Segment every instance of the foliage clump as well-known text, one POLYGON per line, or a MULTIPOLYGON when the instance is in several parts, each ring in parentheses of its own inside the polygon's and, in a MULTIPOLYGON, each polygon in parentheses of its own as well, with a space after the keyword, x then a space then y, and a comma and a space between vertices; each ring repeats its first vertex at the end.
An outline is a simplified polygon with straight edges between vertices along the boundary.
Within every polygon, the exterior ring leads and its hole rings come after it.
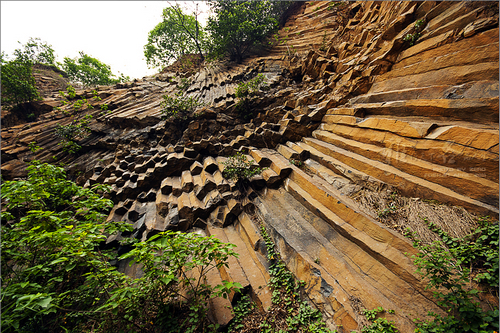
POLYGON ((144 47, 144 54, 149 67, 163 67, 171 64, 173 60, 187 59, 187 56, 197 54, 202 62, 206 58, 211 61, 223 58, 227 56, 232 60, 239 62, 257 46, 265 44, 265 40, 270 33, 276 30, 281 16, 289 6, 290 2, 282 1, 210 1, 212 15, 208 19, 206 27, 202 27, 198 20, 199 13, 197 8, 190 14, 185 13, 179 5, 169 6, 163 10, 163 19, 148 35, 148 42, 144 47))
POLYGON ((221 58, 229 54, 231 60, 239 62, 248 54, 251 49, 258 45, 263 43, 266 37, 273 31, 277 29, 280 16, 289 5, 289 3, 280 1, 214 1, 210 3, 214 15, 208 18, 207 29, 210 35, 211 41, 209 45, 209 53, 212 58, 221 58))
POLYGON ((257 311, 250 311, 255 307, 248 298, 242 298, 241 304, 235 306, 235 317, 232 323, 230 332, 265 332, 269 333, 274 332, 296 332, 333 333, 322 320, 322 315, 317 309, 313 309, 308 303, 300 299, 300 291, 304 284, 303 282, 297 282, 291 272, 287 270, 285 265, 274 248, 274 243, 268 234, 264 226, 262 226, 261 231, 267 250, 267 258, 270 264, 269 271, 270 277, 269 286, 272 292, 272 307, 264 314, 257 311))
POLYGON ((106 217, 113 204, 110 200, 103 198, 102 194, 110 189, 107 185, 98 185, 86 190, 67 180, 64 169, 34 160, 28 168, 28 176, 26 180, 2 182, 1 193, 4 209, 2 213, 1 271, 2 285, 2 332, 149 332, 198 332, 215 331, 217 327, 209 323, 206 315, 208 300, 213 297, 224 296, 242 286, 225 281, 220 285, 212 287, 205 283, 207 272, 225 265, 228 258, 237 254, 231 250, 235 245, 226 244, 213 237, 203 237, 193 233, 166 232, 155 235, 145 242, 136 243, 126 238, 119 242, 123 246, 133 247, 131 251, 119 258, 116 250, 106 246, 107 235, 132 231, 132 226, 124 222, 106 221, 106 217), (143 267, 144 276, 137 278, 128 276, 116 270, 117 260, 131 260, 143 267))
POLYGON ((163 98, 164 99, 161 103, 162 110, 161 110, 163 117, 167 119, 171 117, 176 118, 181 118, 185 119, 195 111, 199 107, 203 105, 199 97, 191 96, 187 96, 186 92, 191 84, 190 79, 182 78, 177 86, 178 91, 175 93, 174 97, 168 95, 164 95, 163 98))
POLYGON ((33 64, 30 62, 24 62, 19 60, 5 61, 4 54, 0 57, 1 67, 1 86, 2 91, 1 96, 1 102, 3 107, 8 106, 14 106, 21 103, 29 102, 41 99, 37 89, 35 79, 32 73, 32 68, 33 64))
POLYGON ((246 82, 239 82, 235 92, 235 96, 239 99, 236 105, 236 109, 240 117, 245 120, 249 120, 252 116, 251 107, 251 102, 253 97, 259 90, 267 85, 266 81, 266 77, 262 74, 258 74, 257 76, 250 80, 246 82))
POLYGON ((404 41, 409 43, 410 47, 417 43, 415 42, 421 37, 421 33, 420 33, 424 26, 425 22, 423 19, 418 19, 415 23, 413 27, 413 32, 411 33, 406 34, 404 38, 403 39, 404 41))
POLYGON ((241 100, 244 100, 249 98, 262 87, 266 85, 266 78, 263 74, 259 74, 254 78, 252 79, 245 83, 246 82, 239 82, 235 92, 235 96, 241 100))
POLYGON ((362 333, 397 333, 398 331, 393 321, 390 321, 382 317, 378 317, 379 314, 385 312, 394 314, 396 312, 393 310, 385 310, 381 307, 370 310, 364 310, 363 313, 368 321, 372 321, 370 325, 366 326, 362 329, 362 333))
POLYGON ((487 218, 479 220, 480 227, 475 230, 472 234, 461 238, 452 238, 444 231, 432 223, 428 224, 429 228, 439 236, 440 240, 428 245, 423 244, 414 233, 408 232, 407 236, 413 241, 413 245, 421 251, 413 258, 418 272, 429 280, 428 288, 435 288, 434 295, 438 301, 438 305, 445 309, 448 315, 444 316, 434 313, 428 313, 435 319, 430 321, 417 321, 418 332, 422 333, 433 332, 467 332, 482 333, 498 331, 499 327, 499 314, 497 306, 490 305, 490 309, 484 310, 476 298, 481 291, 471 287, 471 281, 474 280, 498 297, 499 244, 498 231, 498 222, 492 223, 487 218))
POLYGON ((40 38, 30 38, 27 43, 14 51, 14 60, 7 61, 7 56, 3 51, 0 57, 1 71, 1 103, 3 107, 7 106, 12 107, 19 104, 34 101, 42 99, 41 98, 37 89, 35 79, 33 75, 33 66, 36 64, 42 64, 51 66, 55 66, 55 58, 54 51, 50 45, 40 40, 40 38))
POLYGON ((153 68, 167 66, 175 59, 182 59, 185 55, 198 53, 203 62, 206 39, 206 35, 197 18, 198 13, 195 10, 194 15, 185 14, 182 10, 179 4, 165 8, 162 15, 163 19, 148 35, 148 42, 144 47, 144 53, 148 66, 153 68))
POLYGON ((90 56, 82 51, 79 53, 79 57, 73 59, 65 56, 62 67, 72 81, 80 83, 87 87, 94 87, 98 85, 112 85, 117 83, 129 81, 130 78, 121 74, 120 77, 116 77, 111 71, 110 66, 100 61, 96 58, 90 56))
POLYGON ((105 218, 104 212, 112 207, 111 201, 104 199, 96 192, 105 188, 82 189, 72 182, 67 180, 63 169, 34 160, 28 168, 28 179, 20 181, 7 181, 2 184, 2 197, 5 210, 2 214, 2 331, 11 332, 40 331, 38 332, 62 331, 62 327, 68 327, 78 316, 79 312, 90 306, 102 293, 102 289, 90 284, 85 283, 89 275, 98 270, 108 269, 107 258, 110 253, 95 250, 95 246, 106 239, 102 232, 114 232, 118 226, 113 223, 104 224, 105 218))
POLYGON ((262 168, 254 166, 253 162, 248 160, 246 155, 239 152, 235 155, 229 157, 226 161, 222 162, 224 166, 223 175, 225 178, 230 179, 234 181, 243 180, 249 179, 255 175, 262 173, 262 168))
POLYGON ((76 141, 87 137, 90 135, 91 131, 90 127, 88 126, 92 117, 91 115, 87 114, 82 118, 78 120, 74 120, 72 123, 65 125, 58 124, 55 130, 55 135, 61 139, 60 144, 65 152, 70 153, 70 154, 75 153, 81 149, 81 146, 78 145, 76 141))
POLYGON ((1 77, 2 95, 1 100, 2 106, 14 106, 22 103, 40 100, 41 98, 36 87, 36 83, 33 74, 33 66, 36 64, 43 64, 51 66, 55 66, 55 60, 54 51, 50 45, 40 40, 40 38, 30 38, 27 43, 14 51, 14 59, 9 61, 6 54, 3 51, 0 57, 1 69, 1 77))
POLYGON ((52 46, 45 42, 42 42, 40 38, 33 38, 31 37, 26 44, 22 45, 22 47, 14 51, 14 55, 17 60, 27 63, 28 62, 34 64, 42 64, 56 66, 55 58, 55 54, 52 46))

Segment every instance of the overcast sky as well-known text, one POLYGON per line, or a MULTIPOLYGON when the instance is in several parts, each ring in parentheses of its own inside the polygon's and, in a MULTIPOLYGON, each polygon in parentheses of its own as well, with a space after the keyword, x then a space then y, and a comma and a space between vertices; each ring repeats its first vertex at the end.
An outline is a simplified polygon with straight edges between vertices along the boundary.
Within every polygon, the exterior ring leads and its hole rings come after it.
MULTIPOLYGON (((76 58, 80 50, 90 55, 111 66, 111 70, 115 74, 122 73, 133 78, 139 78, 156 73, 157 70, 148 69, 144 57, 143 48, 147 41, 148 32, 152 30, 161 20, 162 9, 169 6, 169 1, 1 1, 0 5, 1 21, 1 50, 12 56, 14 50, 27 42, 30 37, 37 37, 51 45, 55 52, 57 61, 62 62, 64 57, 76 58)), ((207 2, 183 2, 184 5, 193 7, 197 3, 206 12, 201 19, 207 19, 207 2)))

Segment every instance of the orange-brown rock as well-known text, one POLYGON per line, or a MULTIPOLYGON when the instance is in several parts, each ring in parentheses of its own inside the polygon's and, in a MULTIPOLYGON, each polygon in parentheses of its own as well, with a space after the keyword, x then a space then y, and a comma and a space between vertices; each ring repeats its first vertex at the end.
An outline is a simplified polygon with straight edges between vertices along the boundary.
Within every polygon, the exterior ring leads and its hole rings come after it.
MULTIPOLYGON (((235 244, 239 258, 232 258, 225 269, 209 271, 205 281, 213 286, 227 280, 241 283, 263 312, 271 303, 266 248, 259 231, 264 225, 289 270, 306 283, 304 294, 309 303, 321 311, 329 329, 341 331, 360 331, 366 321, 361 310, 374 308, 397 309, 391 317, 401 333, 414 332, 413 317, 425 318, 427 311, 442 312, 406 254, 416 251, 398 231, 405 227, 380 223, 385 212, 367 209, 365 193, 382 198, 386 191, 412 197, 408 202, 432 200, 465 208, 470 213, 498 217, 499 102, 498 4, 493 2, 407 1, 307 2, 296 4, 277 33, 279 41, 256 51, 240 64, 217 62, 184 72, 176 65, 155 75, 107 87, 94 88, 102 99, 76 112, 73 103, 80 98, 92 99, 93 89, 77 89, 76 97, 64 106, 60 96, 51 92, 44 101, 25 104, 15 112, 2 107, 2 176, 5 181, 26 175, 26 162, 35 159, 63 164, 71 177, 86 187, 99 183, 112 185, 106 196, 115 202, 107 221, 125 221, 134 227, 132 235, 122 234, 110 237, 106 246, 115 247, 123 237, 134 237, 143 241, 166 229, 211 234, 235 244), (75 155, 63 151, 55 128, 89 114, 91 135, 76 141, 83 148, 75 155), (177 96, 182 78, 190 80, 184 95, 199 99, 203 105, 190 114, 164 119, 163 95, 177 96), (224 178, 224 162, 237 153, 243 154, 264 172, 237 182, 224 178), (242 112, 235 94, 238 84, 246 81, 262 73, 269 84, 253 95, 248 108, 242 112), (410 46, 407 35, 418 32, 422 35, 410 46), (33 152, 34 144, 44 148, 33 152), (106 104, 109 111, 100 110, 106 104)), ((211 320, 225 326, 233 317, 230 300, 215 297, 209 301, 211 320)), ((56 89, 49 74, 37 75, 38 83, 56 89)), ((120 266, 121 271, 137 276, 137 269, 120 266)))

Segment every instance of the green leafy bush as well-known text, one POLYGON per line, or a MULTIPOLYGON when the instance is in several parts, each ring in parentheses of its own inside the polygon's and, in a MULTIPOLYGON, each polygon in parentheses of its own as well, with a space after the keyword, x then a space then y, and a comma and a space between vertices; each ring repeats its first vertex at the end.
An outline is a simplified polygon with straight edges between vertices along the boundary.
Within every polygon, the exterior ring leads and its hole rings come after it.
POLYGON ((246 156, 239 152, 236 155, 229 157, 226 161, 222 162, 224 166, 223 175, 226 178, 235 181, 242 179, 248 179, 255 175, 259 174, 263 171, 262 168, 255 167, 251 161, 248 161, 246 156))
POLYGON ((429 245, 423 244, 414 233, 408 232, 407 236, 413 240, 413 246, 420 250, 419 254, 413 257, 418 272, 429 280, 428 288, 436 288, 434 295, 438 300, 438 304, 450 314, 443 316, 431 312, 429 315, 435 318, 431 321, 417 321, 418 332, 424 333, 431 332, 469 332, 482 333, 498 331, 499 326, 498 322, 499 316, 498 307, 484 311, 475 297, 480 291, 468 287, 473 271, 477 273, 474 278, 478 282, 490 287, 498 295, 498 254, 499 250, 498 233, 498 222, 492 223, 484 219, 479 221, 480 225, 471 235, 461 238, 453 238, 432 223, 428 223, 430 230, 434 231, 441 239, 429 245))
POLYGON ((405 42, 409 42, 409 45, 411 46, 415 45, 417 40, 421 37, 421 33, 420 33, 424 26, 425 22, 423 19, 420 19, 415 22, 412 33, 408 33, 403 39, 405 42))
POLYGON ((254 78, 252 79, 245 83, 246 82, 239 82, 235 92, 235 96, 241 100, 244 99, 248 99, 253 94, 259 90, 262 87, 266 85, 266 78, 263 74, 259 74, 254 78))
POLYGON ((2 182, 1 195, 3 201, 1 241, 2 259, 1 263, 2 291, 2 332, 175 332, 204 332, 217 330, 206 320, 207 302, 211 297, 224 296, 242 286, 225 281, 219 286, 208 286, 205 281, 207 272, 226 264, 228 257, 237 255, 231 250, 235 245, 226 244, 215 238, 170 231, 153 236, 148 241, 135 244, 124 238, 122 245, 132 246, 132 250, 118 259, 116 250, 104 250, 107 236, 120 232, 132 232, 132 226, 124 222, 106 222, 107 213, 113 205, 111 201, 103 198, 101 194, 108 190, 110 186, 98 185, 91 189, 84 189, 66 179, 64 169, 34 160, 28 168, 27 180, 2 182), (113 264, 119 259, 130 259, 143 268, 144 276, 135 279, 118 272, 113 264))
POLYGON ((92 98, 97 101, 101 101, 102 99, 99 95, 98 91, 97 90, 93 90, 92 92, 93 96, 92 98))
POLYGON ((81 147, 75 142, 79 139, 82 139, 91 134, 91 130, 88 126, 92 117, 91 115, 87 114, 82 119, 76 120, 71 123, 67 125, 62 125, 58 124, 55 130, 55 135, 61 138, 60 146, 62 146, 63 150, 69 153, 76 153, 81 147))
POLYGON ((35 79, 33 75, 33 66, 36 64, 43 64, 51 66, 58 70, 55 63, 55 55, 51 45, 41 41, 40 38, 30 38, 27 43, 22 45, 19 49, 14 50, 14 59, 9 62, 6 58, 7 56, 3 51, 0 57, 1 69, 1 83, 2 89, 1 100, 2 106, 13 106, 22 103, 40 100, 41 98, 37 90, 35 79))
POLYGON ((3 107, 8 106, 14 106, 21 103, 29 102, 42 99, 41 98, 36 87, 36 83, 32 71, 33 62, 16 59, 11 61, 5 61, 5 56, 3 53, 0 58, 1 66, 1 102, 3 107))
POLYGON ((68 85, 66 89, 67 92, 65 96, 64 92, 60 92, 60 94, 64 97, 68 97, 66 98, 72 99, 76 97, 76 90, 72 85, 68 85))
POLYGON ((168 95, 163 96, 164 100, 161 102, 162 110, 162 114, 164 118, 168 118, 172 117, 177 118, 186 117, 194 112, 196 108, 203 105, 197 97, 189 96, 186 96, 182 91, 175 94, 175 98, 168 95))
POLYGON ((35 64, 37 63, 56 66, 55 55, 51 45, 45 42, 42 42, 40 38, 34 38, 30 37, 27 43, 20 48, 14 51, 14 55, 16 59, 25 63, 30 63, 35 64))
POLYGON ((38 146, 36 141, 33 141, 28 144, 28 148, 31 152, 35 153, 39 150, 44 149, 39 146, 38 146))
POLYGON ((193 113, 196 109, 198 107, 202 106, 203 104, 198 97, 188 96, 184 94, 188 89, 192 82, 187 78, 181 78, 180 82, 176 85, 178 90, 175 94, 175 98, 168 95, 163 96, 164 99, 161 104, 162 108, 162 113, 164 118, 185 118, 193 113))
POLYGON ((241 117, 246 120, 250 119, 252 117, 252 113, 250 110, 250 106, 251 100, 254 94, 261 88, 266 86, 266 77, 262 74, 258 74, 257 76, 250 80, 246 82, 240 82, 237 87, 235 92, 235 96, 239 99, 236 105, 236 109, 241 117))
POLYGON ((323 37, 322 42, 319 48, 320 51, 325 52, 327 51, 327 46, 328 48, 327 41, 327 37, 326 32, 325 30, 323 37))
POLYGON ((364 314, 367 319, 372 322, 370 325, 364 327, 362 330, 363 333, 397 333, 398 331, 394 324, 394 322, 390 321, 383 317, 377 318, 378 314, 385 312, 394 313, 394 310, 385 310, 381 307, 370 310, 364 310, 364 314))
POLYGON ((209 328, 213 328, 207 318, 208 299, 219 296, 227 298, 231 290, 239 290, 241 284, 224 281, 222 285, 212 286, 206 284, 205 280, 207 272, 225 265, 229 257, 238 255, 232 249, 235 245, 224 243, 214 237, 202 237, 195 233, 187 233, 167 231, 153 236, 146 242, 138 242, 132 251, 120 258, 131 258, 137 263, 143 265, 144 277, 135 280, 134 292, 139 292, 140 297, 132 298, 113 292, 112 296, 117 295, 113 302, 109 302, 101 309, 112 308, 122 306, 122 312, 115 310, 115 314, 121 316, 129 313, 134 316, 135 320, 146 325, 153 319, 161 326, 172 326, 172 331, 201 332, 209 328), (188 312, 188 316, 175 318, 175 310, 183 309, 188 312), (154 317, 155 312, 162 314, 163 318, 154 317))
POLYGON ((240 63, 252 48, 264 41, 268 34, 277 29, 279 16, 288 8, 289 3, 278 1, 214 1, 210 3, 212 12, 215 14, 210 16, 207 23, 207 30, 211 36, 211 40, 209 46, 209 53, 211 58, 220 58, 226 55, 230 56, 231 60, 235 60, 240 63))
POLYGON ((97 59, 90 56, 83 52, 79 52, 79 57, 72 59, 65 56, 62 66, 64 70, 72 81, 81 83, 85 86, 92 87, 99 85, 110 85, 131 80, 130 78, 121 74, 120 77, 116 77, 111 71, 110 66, 103 63, 97 59))
POLYGON ((67 180, 63 169, 34 160, 28 168, 28 179, 23 181, 7 181, 2 184, 2 199, 6 209, 2 214, 2 319, 2 330, 6 332, 24 332, 28 331, 47 332, 62 331, 62 327, 70 325, 74 318, 68 313, 76 314, 92 305, 96 298, 102 297, 103 289, 86 283, 87 275, 111 268, 106 260, 112 253, 94 250, 96 246, 106 238, 102 231, 112 233, 119 229, 118 223, 105 223, 104 212, 112 206, 112 202, 103 198, 96 192, 107 188, 100 186, 92 189, 82 189, 72 182, 67 180))

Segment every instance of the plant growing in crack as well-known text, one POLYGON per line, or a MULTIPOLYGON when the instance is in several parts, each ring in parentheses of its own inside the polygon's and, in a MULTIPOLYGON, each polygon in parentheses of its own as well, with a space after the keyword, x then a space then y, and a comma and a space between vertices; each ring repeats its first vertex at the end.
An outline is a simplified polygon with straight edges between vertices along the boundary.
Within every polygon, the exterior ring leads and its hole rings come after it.
POLYGON ((253 162, 248 160, 246 155, 239 152, 235 155, 230 157, 225 161, 221 163, 224 165, 223 175, 225 178, 230 179, 236 182, 240 180, 247 180, 256 175, 262 173, 263 169, 254 165, 253 162))
POLYGON ((161 102, 163 118, 167 119, 171 117, 175 118, 181 118, 185 119, 195 111, 197 107, 204 106, 199 97, 191 96, 187 96, 186 93, 188 89, 192 82, 187 78, 181 78, 180 82, 176 85, 178 90, 174 95, 174 97, 168 95, 164 95, 163 98, 164 100, 161 102))
POLYGON ((260 89, 267 86, 266 77, 262 74, 258 74, 257 76, 250 80, 246 82, 240 82, 236 89, 235 96, 239 99, 236 105, 236 109, 240 117, 244 119, 244 120, 248 120, 252 118, 253 114, 250 109, 250 105, 253 97, 260 89))
POLYGON ((55 130, 55 135, 61 139, 60 145, 61 145, 64 151, 71 154, 78 152, 81 148, 81 146, 77 144, 77 140, 85 138, 89 136, 91 132, 89 125, 92 115, 87 114, 83 118, 79 120, 75 120, 71 123, 66 125, 62 125, 58 124, 55 130))
POLYGON ((413 27, 413 31, 412 33, 408 33, 403 39, 405 42, 409 42, 410 47, 411 46, 415 45, 417 40, 421 37, 421 33, 420 33, 425 25, 425 21, 422 19, 418 19, 415 23, 413 27))

